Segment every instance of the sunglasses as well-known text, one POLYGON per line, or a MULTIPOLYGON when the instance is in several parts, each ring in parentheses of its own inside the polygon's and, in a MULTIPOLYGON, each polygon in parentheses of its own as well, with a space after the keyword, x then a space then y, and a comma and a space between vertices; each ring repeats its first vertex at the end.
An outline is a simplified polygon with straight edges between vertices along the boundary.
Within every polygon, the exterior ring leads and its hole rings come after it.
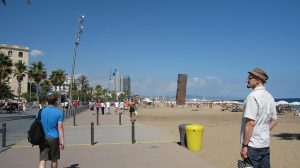
POLYGON ((254 79, 258 79, 258 77, 249 76, 247 79, 248 80, 254 79))

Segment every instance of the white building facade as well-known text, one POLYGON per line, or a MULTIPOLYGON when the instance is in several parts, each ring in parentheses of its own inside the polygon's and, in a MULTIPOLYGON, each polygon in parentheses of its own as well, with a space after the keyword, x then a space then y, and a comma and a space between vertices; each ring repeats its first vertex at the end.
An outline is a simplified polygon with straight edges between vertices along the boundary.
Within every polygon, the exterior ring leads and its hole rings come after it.
MULTIPOLYGON (((29 56, 29 49, 28 47, 16 45, 0 44, 0 53, 2 53, 5 55, 9 56, 9 57, 12 61, 13 64, 17 63, 18 61, 22 61, 28 68, 29 56)), ((12 74, 8 76, 7 80, 7 84, 11 87, 11 90, 13 90, 13 94, 16 95, 17 95, 18 85, 18 81, 17 81, 12 72, 12 74)), ((21 94, 23 93, 27 93, 28 83, 28 75, 26 75, 23 79, 22 83, 21 84, 21 94)), ((15 69, 14 65, 11 69, 15 69)))

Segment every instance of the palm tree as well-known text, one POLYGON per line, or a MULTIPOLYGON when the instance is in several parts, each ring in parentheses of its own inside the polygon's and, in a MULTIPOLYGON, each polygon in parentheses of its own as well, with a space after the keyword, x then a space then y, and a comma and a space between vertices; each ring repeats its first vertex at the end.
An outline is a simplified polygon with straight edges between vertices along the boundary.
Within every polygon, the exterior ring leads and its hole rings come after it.
POLYGON ((37 87, 37 99, 39 103, 39 88, 40 84, 43 79, 46 79, 47 75, 47 73, 44 68, 45 65, 40 61, 36 62, 33 62, 31 65, 29 72, 29 77, 32 77, 37 87))
POLYGON ((66 74, 64 70, 60 69, 56 70, 52 71, 52 72, 49 78, 50 81, 55 88, 55 91, 57 91, 57 87, 59 87, 59 97, 60 95, 59 103, 61 100, 61 87, 64 83, 66 79, 66 74))
POLYGON ((81 99, 83 96, 83 92, 85 92, 89 84, 89 82, 86 76, 84 75, 80 75, 82 76, 79 76, 77 80, 81 89, 81 99))
POLYGON ((40 83, 41 89, 42 92, 46 93, 51 89, 51 85, 52 86, 50 81, 45 79, 46 80, 44 80, 40 83))
POLYGON ((96 85, 95 88, 94 99, 96 100, 101 99, 103 94, 103 90, 101 86, 102 85, 96 85))
POLYGON ((12 67, 13 65, 12 60, 8 57, 10 56, 5 55, 2 53, 0 53, 0 86, 2 86, 2 84, 6 81, 8 76, 12 73, 12 67))
POLYGON ((0 53, 0 99, 7 98, 12 98, 13 96, 13 94, 9 85, 7 85, 6 80, 7 82, 7 78, 12 72, 12 68, 13 64, 11 58, 10 60, 9 56, 5 55, 2 53, 0 53))
POLYGON ((15 68, 13 71, 14 75, 14 78, 15 76, 18 82, 18 89, 17 91, 18 97, 20 100, 21 90, 22 89, 21 85, 24 78, 27 74, 28 70, 26 65, 21 60, 19 61, 14 64, 15 68))
POLYGON ((49 89, 50 91, 52 86, 50 81, 46 79, 45 79, 43 80, 42 80, 40 84, 41 90, 40 94, 39 95, 39 102, 40 100, 42 105, 43 104, 46 102, 47 96, 47 91, 48 93, 49 89))
POLYGON ((64 70, 60 69, 56 70, 52 71, 52 72, 49 78, 50 81, 55 88, 55 91, 57 91, 57 87, 59 87, 59 90, 61 90, 61 86, 62 86, 66 79, 66 74, 64 70))

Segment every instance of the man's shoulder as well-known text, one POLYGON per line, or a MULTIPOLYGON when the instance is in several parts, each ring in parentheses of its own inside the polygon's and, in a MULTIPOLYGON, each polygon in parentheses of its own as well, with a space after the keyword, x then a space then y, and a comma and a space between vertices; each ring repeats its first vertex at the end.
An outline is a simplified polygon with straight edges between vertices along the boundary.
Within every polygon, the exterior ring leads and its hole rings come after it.
POLYGON ((59 114, 62 113, 59 109, 51 107, 46 107, 41 111, 45 112, 43 111, 47 112, 45 113, 50 112, 55 114, 59 114))

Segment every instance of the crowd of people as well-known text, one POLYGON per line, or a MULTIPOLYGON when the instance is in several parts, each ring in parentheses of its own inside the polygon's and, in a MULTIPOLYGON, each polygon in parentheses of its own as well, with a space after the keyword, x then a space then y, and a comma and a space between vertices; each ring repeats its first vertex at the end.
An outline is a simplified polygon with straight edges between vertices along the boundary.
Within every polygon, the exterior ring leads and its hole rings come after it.
POLYGON ((104 115, 110 115, 112 112, 113 110, 114 114, 116 114, 124 112, 125 108, 126 110, 128 109, 130 113, 131 122, 136 120, 137 110, 136 101, 134 101, 134 99, 129 100, 131 101, 122 101, 124 100, 118 101, 116 100, 112 102, 108 101, 104 102, 105 101, 96 100, 98 101, 90 101, 89 103, 89 107, 91 111, 96 110, 97 114, 99 114, 101 109, 101 114, 104 115))
POLYGON ((8 113, 18 112, 22 112, 25 113, 26 111, 26 107, 27 109, 28 104, 26 100, 0 100, 0 109, 7 112, 8 113))

